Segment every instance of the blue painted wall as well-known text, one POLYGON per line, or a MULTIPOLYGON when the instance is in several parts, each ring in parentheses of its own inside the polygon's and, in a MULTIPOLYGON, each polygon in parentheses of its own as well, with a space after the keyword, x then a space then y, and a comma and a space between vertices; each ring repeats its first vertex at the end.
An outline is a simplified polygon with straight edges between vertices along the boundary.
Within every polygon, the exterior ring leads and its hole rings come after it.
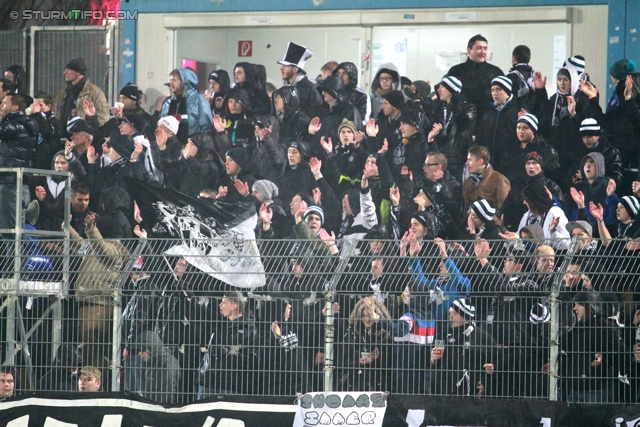
MULTIPOLYGON (((440 0, 387 0, 383 3, 375 0, 351 0, 347 2, 343 0, 270 0, 269 2, 253 0, 182 0, 178 1, 158 0, 121 0, 121 9, 140 13, 169 12, 177 13, 198 12, 226 12, 295 11, 306 10, 313 11, 385 9, 454 8, 548 6, 562 6, 608 4, 609 10, 607 22, 601 25, 608 25, 608 40, 607 53, 609 66, 618 59, 625 57, 636 60, 640 64, 640 6, 640 0, 449 0, 445 3, 440 0)), ((123 30, 124 39, 132 43, 123 47, 125 53, 124 57, 122 82, 135 81, 135 58, 136 24, 134 20, 124 21, 123 30), (129 50, 134 53, 129 55, 129 50)), ((607 88, 607 99, 611 93, 611 87, 607 88)))

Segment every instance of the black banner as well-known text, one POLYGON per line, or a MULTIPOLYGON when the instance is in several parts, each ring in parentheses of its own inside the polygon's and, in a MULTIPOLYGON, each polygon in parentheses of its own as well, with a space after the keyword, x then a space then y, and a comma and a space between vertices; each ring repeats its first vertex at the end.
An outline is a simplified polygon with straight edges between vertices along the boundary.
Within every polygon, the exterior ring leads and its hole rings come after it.
MULTIPOLYGON (((227 426, 264 427, 293 426, 297 407, 291 397, 217 397, 182 406, 163 405, 122 393, 44 393, 28 394, 8 399, 0 404, 0 427, 85 427, 223 427, 227 426)), ((388 399, 383 426, 432 427, 452 426, 529 427, 633 427, 640 426, 640 405, 615 405, 581 404, 572 405, 541 400, 477 399, 440 397, 391 395, 388 399)))
POLYGON ((524 400, 460 398, 392 395, 388 397, 388 403, 383 426, 431 427, 444 426, 466 427, 470 426, 511 427, 621 427, 633 427, 640 426, 640 405, 588 404, 570 404, 540 400, 524 400))
POLYGON ((0 404, 0 427, 69 427, 73 426, 84 427, 205 427, 244 426, 248 427, 283 426, 292 426, 297 408, 293 398, 247 397, 238 398, 226 397, 213 398, 182 406, 173 406, 161 405, 145 399, 139 399, 123 393, 44 393, 30 394, 8 399, 0 404))

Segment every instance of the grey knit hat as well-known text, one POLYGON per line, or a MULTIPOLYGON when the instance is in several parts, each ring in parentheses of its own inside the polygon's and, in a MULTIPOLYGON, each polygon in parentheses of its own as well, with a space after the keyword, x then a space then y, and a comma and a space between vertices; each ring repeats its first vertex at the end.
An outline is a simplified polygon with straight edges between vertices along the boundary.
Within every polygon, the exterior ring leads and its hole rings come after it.
POLYGON ((272 182, 268 180, 259 180, 254 183, 252 187, 252 191, 259 193, 263 197, 265 201, 271 201, 278 196, 279 192, 278 187, 272 182))

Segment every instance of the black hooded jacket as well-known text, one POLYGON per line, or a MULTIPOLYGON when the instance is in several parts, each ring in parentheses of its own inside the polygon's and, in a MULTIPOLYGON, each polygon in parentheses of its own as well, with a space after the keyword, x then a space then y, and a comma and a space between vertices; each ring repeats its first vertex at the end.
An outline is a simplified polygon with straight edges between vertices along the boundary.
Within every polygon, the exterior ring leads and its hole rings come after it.
POLYGON ((282 97, 284 104, 284 112, 278 112, 274 104, 273 111, 280 124, 279 136, 278 141, 281 145, 286 147, 291 142, 295 141, 300 142, 308 138, 308 126, 311 120, 301 109, 298 89, 293 86, 284 86, 274 92, 273 99, 275 104, 275 97, 282 97))
POLYGON ((478 123, 475 144, 489 148, 491 163, 495 170, 503 173, 502 164, 502 160, 506 149, 517 140, 516 125, 519 111, 516 102, 511 96, 500 111, 493 103, 487 108, 478 123))
POLYGON ((337 68, 333 71, 333 75, 337 75, 340 70, 344 70, 347 74, 349 78, 349 84, 345 86, 346 98, 351 104, 357 108, 362 118, 366 118, 371 113, 369 95, 357 87, 358 81, 358 70, 355 64, 351 62, 344 62, 339 64, 337 68))
POLYGON ((249 103, 253 112, 258 116, 270 114, 271 108, 269 97, 264 90, 260 87, 256 65, 245 62, 240 62, 235 65, 234 70, 238 67, 243 68, 245 75, 245 82, 236 84, 238 86, 246 91, 249 97, 249 103))

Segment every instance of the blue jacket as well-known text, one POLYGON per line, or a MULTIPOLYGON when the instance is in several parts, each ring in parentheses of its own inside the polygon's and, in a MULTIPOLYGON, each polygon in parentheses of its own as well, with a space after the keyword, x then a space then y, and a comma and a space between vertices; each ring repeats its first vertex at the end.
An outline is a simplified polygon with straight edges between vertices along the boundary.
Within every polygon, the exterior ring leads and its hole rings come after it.
MULTIPOLYGON (((197 75, 192 70, 179 67, 178 71, 180 74, 185 90, 184 95, 187 107, 188 129, 188 135, 190 136, 195 134, 211 132, 213 119, 210 106, 206 99, 195 90, 198 83, 197 75)), ((168 97, 163 103, 161 111, 161 118, 168 115, 170 103, 173 97, 168 97)))

